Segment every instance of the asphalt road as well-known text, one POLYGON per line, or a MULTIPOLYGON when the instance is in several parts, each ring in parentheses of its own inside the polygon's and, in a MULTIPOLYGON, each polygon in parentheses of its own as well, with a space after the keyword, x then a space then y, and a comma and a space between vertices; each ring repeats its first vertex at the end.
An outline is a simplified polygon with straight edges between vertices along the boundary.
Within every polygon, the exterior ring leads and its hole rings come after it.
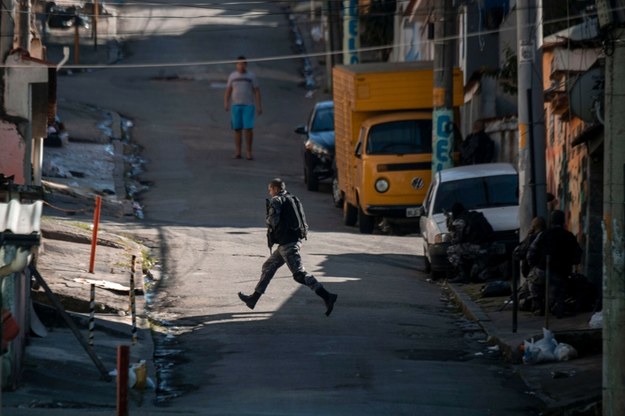
MULTIPOLYGON (((342 225, 340 211, 333 207, 328 184, 317 193, 304 191, 301 137, 293 133, 294 126, 303 122, 313 104, 301 86, 300 60, 286 57, 292 54, 286 11, 278 2, 156 3, 118 5, 118 33, 125 38, 128 53, 119 67, 59 78, 59 97, 114 109, 133 121, 132 139, 141 145, 149 167, 142 179, 153 184, 142 198, 146 217, 141 223, 116 225, 130 230, 153 247, 153 255, 160 260, 159 284, 149 306, 151 318, 161 326, 155 338, 161 385, 156 401, 176 414, 263 415, 531 415, 537 402, 523 391, 522 383, 485 343, 480 329, 466 322, 446 300, 441 288, 417 270, 422 263, 416 236, 364 235, 342 225), (252 292, 268 250, 265 244, 264 209, 268 180, 279 175, 304 202, 311 231, 302 253, 305 266, 331 291, 340 295, 332 316, 325 317, 322 299, 292 280, 286 268, 280 270, 253 312, 237 299, 237 291, 252 292), (261 82, 264 110, 255 130, 254 161, 231 159, 234 151, 227 113, 222 109, 226 76, 235 66, 228 61, 245 54, 261 82)), ((320 91, 314 99, 328 99, 320 91)))

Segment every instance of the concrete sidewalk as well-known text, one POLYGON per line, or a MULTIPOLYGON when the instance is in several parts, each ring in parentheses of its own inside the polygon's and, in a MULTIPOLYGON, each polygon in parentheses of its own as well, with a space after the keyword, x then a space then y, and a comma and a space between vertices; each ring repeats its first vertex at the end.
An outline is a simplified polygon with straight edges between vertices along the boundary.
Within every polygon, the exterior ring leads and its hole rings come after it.
POLYGON ((481 284, 447 284, 451 294, 462 308, 466 316, 479 324, 487 334, 493 344, 499 345, 504 358, 513 364, 531 393, 536 395, 544 404, 543 415, 592 415, 601 414, 602 386, 602 329, 591 329, 588 323, 593 313, 587 312, 559 319, 552 315, 548 317, 548 329, 553 332, 557 341, 572 345, 578 352, 578 357, 569 361, 532 364, 523 364, 521 347, 524 340, 537 339, 542 338, 542 329, 545 325, 545 317, 535 316, 530 312, 518 311, 517 330, 513 331, 513 313, 511 304, 507 304, 508 296, 482 298, 480 294, 481 284))

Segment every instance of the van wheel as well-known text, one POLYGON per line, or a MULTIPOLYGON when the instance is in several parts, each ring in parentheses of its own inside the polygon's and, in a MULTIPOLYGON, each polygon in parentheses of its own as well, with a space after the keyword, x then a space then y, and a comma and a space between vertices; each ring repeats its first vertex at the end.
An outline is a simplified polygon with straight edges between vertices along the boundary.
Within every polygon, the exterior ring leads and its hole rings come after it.
POLYGON ((375 217, 370 216, 365 213, 359 207, 358 212, 358 217, 359 231, 363 234, 372 234, 374 229, 375 223, 375 217))
POLYGON ((358 212, 357 208, 349 203, 350 202, 345 201, 343 205, 343 221, 345 225, 350 226, 355 226, 358 218, 358 212))
POLYGON ((343 199, 342 194, 339 188, 338 177, 337 172, 335 167, 334 172, 332 179, 332 194, 333 202, 334 206, 338 208, 342 208, 344 203, 343 199))

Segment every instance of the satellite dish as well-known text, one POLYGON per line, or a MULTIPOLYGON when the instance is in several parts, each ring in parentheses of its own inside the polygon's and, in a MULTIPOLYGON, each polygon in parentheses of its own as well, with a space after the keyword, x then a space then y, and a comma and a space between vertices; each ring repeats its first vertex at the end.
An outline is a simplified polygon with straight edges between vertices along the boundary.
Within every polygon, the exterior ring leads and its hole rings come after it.
POLYGON ((603 109, 604 92, 605 78, 603 68, 599 67, 595 67, 580 75, 578 79, 573 84, 569 90, 569 104, 571 112, 577 117, 586 122, 595 122, 598 118, 602 118, 602 114, 596 115, 596 108, 603 109), (594 103, 600 102, 599 107, 594 103))

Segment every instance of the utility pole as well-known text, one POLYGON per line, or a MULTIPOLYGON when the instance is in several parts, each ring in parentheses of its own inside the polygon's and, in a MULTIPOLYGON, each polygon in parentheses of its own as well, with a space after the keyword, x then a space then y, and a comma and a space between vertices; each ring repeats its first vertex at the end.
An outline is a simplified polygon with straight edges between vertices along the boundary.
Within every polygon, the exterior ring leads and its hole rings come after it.
POLYGON ((597 0, 596 4, 599 23, 606 34, 605 83, 604 153, 603 250, 603 400, 602 408, 604 416, 619 416, 625 414, 625 356, 622 351, 625 340, 625 239, 624 235, 625 215, 624 211, 625 197, 625 142, 623 138, 625 131, 625 119, 622 114, 625 103, 625 79, 622 75, 622 70, 625 63, 625 20, 622 14, 624 5, 622 0, 610 2, 597 0))
POLYGON ((436 1, 434 10, 435 24, 433 89, 432 144, 432 175, 441 170, 453 166, 453 160, 451 156, 453 149, 454 116, 453 111, 453 66, 455 46, 455 23, 456 15, 453 8, 453 0, 436 1))
POLYGON ((92 21, 94 44, 94 50, 98 51, 97 50, 98 46, 98 31, 99 9, 99 1, 97 0, 93 0, 93 12, 92 21))
POLYGON ((322 9, 325 14, 325 31, 324 35, 327 55, 326 56, 326 85, 327 91, 332 92, 332 69, 336 64, 338 59, 337 55, 337 51, 339 48, 340 42, 338 20, 338 12, 335 0, 325 0, 325 7, 322 9))
POLYGON ((343 0, 343 64, 347 65, 357 63, 360 61, 359 54, 360 45, 359 28, 359 19, 358 0, 343 0))
POLYGON ((16 26, 17 31, 16 35, 17 43, 14 47, 19 47, 25 51, 30 51, 30 41, 31 37, 30 30, 30 0, 20 0, 19 2, 18 23, 16 26))
POLYGON ((542 0, 518 0, 517 4, 518 80, 518 113, 519 135, 519 158, 518 162, 520 199, 519 204, 520 236, 526 235, 533 217, 540 216, 548 220, 546 193, 546 181, 544 105, 542 69, 542 0))

